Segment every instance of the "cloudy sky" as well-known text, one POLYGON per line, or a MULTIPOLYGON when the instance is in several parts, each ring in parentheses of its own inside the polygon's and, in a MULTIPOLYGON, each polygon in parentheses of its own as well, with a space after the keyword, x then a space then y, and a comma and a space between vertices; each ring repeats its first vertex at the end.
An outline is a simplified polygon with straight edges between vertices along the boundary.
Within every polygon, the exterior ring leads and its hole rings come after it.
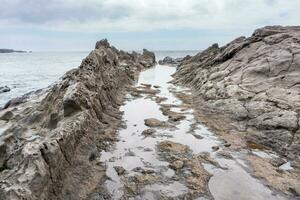
POLYGON ((254 29, 267 25, 300 25, 300 0, 0 0, 0 48, 9 48, 39 51, 48 51, 89 50, 93 48, 96 41, 102 38, 108 38, 113 45, 126 50, 137 50, 145 47, 154 50, 197 50, 202 49, 213 43, 217 42, 222 45, 241 35, 250 36, 254 29))

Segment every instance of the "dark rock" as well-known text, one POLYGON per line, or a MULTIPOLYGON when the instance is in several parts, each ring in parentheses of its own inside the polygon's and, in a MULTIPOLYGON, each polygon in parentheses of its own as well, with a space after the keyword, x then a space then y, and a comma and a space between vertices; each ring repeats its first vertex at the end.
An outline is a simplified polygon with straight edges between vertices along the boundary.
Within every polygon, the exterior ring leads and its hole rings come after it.
POLYGON ((212 146, 213 151, 216 151, 220 149, 220 147, 218 146, 212 146))
POLYGON ((11 89, 7 86, 1 86, 0 89, 0 95, 2 93, 9 92, 11 89))
POLYGON ((121 166, 114 166, 114 168, 119 176, 124 175, 126 172, 126 170, 121 166))
POLYGON ((25 51, 20 50, 6 49, 0 49, 0 53, 28 53, 25 51))

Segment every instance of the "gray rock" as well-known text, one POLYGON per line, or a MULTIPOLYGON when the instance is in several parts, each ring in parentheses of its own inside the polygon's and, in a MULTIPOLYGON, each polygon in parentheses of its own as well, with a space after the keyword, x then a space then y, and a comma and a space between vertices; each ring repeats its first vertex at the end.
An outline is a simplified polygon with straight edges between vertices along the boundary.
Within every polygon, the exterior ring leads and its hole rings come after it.
POLYGON ((157 131, 154 129, 147 129, 143 131, 142 134, 143 135, 148 136, 152 135, 157 131))
POLYGON ((221 48, 215 44, 184 62, 178 68, 175 74, 173 83, 190 86, 197 90, 198 108, 213 113, 217 116, 221 116, 228 118, 236 124, 236 128, 241 131, 245 131, 245 126, 249 132, 247 138, 272 148, 283 155, 287 155, 295 159, 299 159, 300 153, 299 148, 300 140, 296 133, 299 133, 300 99, 300 26, 291 27, 271 26, 257 29, 251 37, 239 37, 221 48))
POLYGON ((9 120, 9 123, 0 123, 0 129, 6 130, 0 133, 0 180, 6 180, 0 182, 0 199, 14 199, 18 200, 25 199, 31 200, 38 199, 80 199, 100 189, 99 181, 106 179, 104 163, 99 162, 98 153, 106 149, 115 138, 121 119, 121 113, 119 109, 124 95, 125 88, 133 84, 138 73, 142 70, 155 64, 155 55, 147 50, 143 54, 122 52, 109 45, 108 40, 102 40, 96 43, 95 48, 82 62, 78 68, 68 71, 59 82, 44 90, 29 93, 21 97, 10 100, 0 112, 1 120, 9 120))
POLYGON ((158 62, 160 65, 164 65, 177 66, 186 61, 190 59, 192 57, 188 55, 182 58, 177 58, 173 59, 172 57, 166 56, 163 60, 159 60, 158 62))
POLYGON ((126 171, 122 166, 114 166, 115 171, 116 171, 119 176, 123 175, 127 172, 126 171))

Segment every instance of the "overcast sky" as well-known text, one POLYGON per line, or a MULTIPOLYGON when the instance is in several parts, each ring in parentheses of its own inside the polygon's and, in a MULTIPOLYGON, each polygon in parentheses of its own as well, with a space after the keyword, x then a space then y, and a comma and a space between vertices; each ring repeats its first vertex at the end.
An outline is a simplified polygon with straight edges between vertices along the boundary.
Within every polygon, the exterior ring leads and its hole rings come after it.
POLYGON ((205 48, 209 45, 216 42, 222 45, 241 35, 249 36, 256 28, 268 25, 300 25, 300 0, 0 0, 0 48, 9 48, 39 51, 46 51, 91 50, 98 39, 107 38, 116 47, 127 50, 137 50, 143 48, 154 50, 197 50, 205 48))

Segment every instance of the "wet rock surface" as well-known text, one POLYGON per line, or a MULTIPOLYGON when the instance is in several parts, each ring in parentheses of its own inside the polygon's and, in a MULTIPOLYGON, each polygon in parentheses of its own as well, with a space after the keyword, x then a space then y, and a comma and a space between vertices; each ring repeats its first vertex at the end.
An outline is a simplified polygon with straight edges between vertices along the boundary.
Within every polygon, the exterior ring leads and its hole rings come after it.
MULTIPOLYGON (((96 47, 82 62, 78 68, 69 71, 62 77, 61 81, 46 89, 28 94, 10 101, 0 113, 0 199, 83 199, 87 198, 96 199, 99 195, 109 197, 101 186, 105 179, 105 167, 100 160, 99 152, 109 146, 116 138, 116 130, 120 125, 121 114, 119 110, 126 87, 131 85, 141 70, 155 65, 155 55, 145 49, 142 55, 135 53, 131 54, 117 49, 109 44, 107 40, 97 42, 96 47)), ((121 168, 117 168, 119 174, 125 173, 121 168)))
POLYGON ((180 65, 174 76, 175 80, 172 83, 179 83, 194 88, 195 94, 193 101, 196 106, 198 111, 203 113, 212 126, 224 122, 225 126, 233 126, 227 130, 234 130, 237 132, 243 132, 246 139, 273 149, 282 155, 294 160, 299 160, 300 136, 299 126, 300 104, 300 78, 300 51, 300 27, 287 27, 275 26, 262 28, 255 31, 252 36, 248 38, 242 37, 236 39, 224 46, 213 45, 204 51, 199 53, 180 65))
MULTIPOLYGON (((252 200, 265 199, 283 200, 294 196, 296 184, 291 176, 295 175, 295 170, 281 172, 287 177, 286 181, 292 189, 288 191, 265 183, 257 173, 253 173, 254 166, 248 162, 248 156, 259 157, 246 146, 241 147, 241 140, 234 138, 220 138, 215 135, 198 121, 197 111, 192 109, 194 104, 191 91, 187 88, 176 87, 168 83, 171 74, 175 71, 175 67, 159 66, 142 72, 139 80, 136 86, 129 91, 144 89, 151 90, 159 88, 160 92, 156 93, 143 92, 138 96, 128 95, 127 100, 121 108, 124 114, 123 118, 124 126, 119 131, 119 141, 114 143, 111 148, 101 152, 101 161, 107 166, 106 171, 107 180, 104 185, 110 195, 109 199, 209 199, 223 200, 240 199, 252 200), (169 119, 174 115, 184 116, 178 121, 169 119), (167 70, 168 76, 162 78, 160 70, 167 70), (115 169, 127 172, 121 175, 115 169), (164 101, 157 101, 158 98, 164 98, 164 101), (150 129, 147 125, 153 126, 150 129), (292 174, 287 176, 287 172, 292 174)), ((259 150, 255 153, 264 154, 270 154, 259 150)))

